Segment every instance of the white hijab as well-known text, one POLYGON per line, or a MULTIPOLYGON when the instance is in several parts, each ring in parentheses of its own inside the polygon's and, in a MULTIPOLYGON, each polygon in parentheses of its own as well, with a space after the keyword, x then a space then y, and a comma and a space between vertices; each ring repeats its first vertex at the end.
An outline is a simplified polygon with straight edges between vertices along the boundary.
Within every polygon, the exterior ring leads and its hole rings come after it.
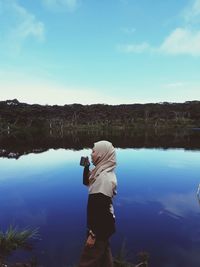
POLYGON ((94 144, 94 152, 96 156, 98 159, 95 167, 91 172, 89 179, 89 194, 100 193, 102 193, 107 196, 112 197, 116 194, 117 180, 114 170, 116 166, 116 156, 115 149, 111 143, 107 141, 99 141, 94 144))

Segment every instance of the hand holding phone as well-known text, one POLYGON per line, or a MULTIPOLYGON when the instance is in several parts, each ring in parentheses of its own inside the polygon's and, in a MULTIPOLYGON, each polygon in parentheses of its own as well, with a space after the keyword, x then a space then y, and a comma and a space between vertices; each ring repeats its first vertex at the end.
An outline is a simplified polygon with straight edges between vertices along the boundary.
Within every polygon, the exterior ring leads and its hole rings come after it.
POLYGON ((84 157, 82 156, 80 160, 80 165, 85 167, 90 165, 89 158, 88 157, 84 157))

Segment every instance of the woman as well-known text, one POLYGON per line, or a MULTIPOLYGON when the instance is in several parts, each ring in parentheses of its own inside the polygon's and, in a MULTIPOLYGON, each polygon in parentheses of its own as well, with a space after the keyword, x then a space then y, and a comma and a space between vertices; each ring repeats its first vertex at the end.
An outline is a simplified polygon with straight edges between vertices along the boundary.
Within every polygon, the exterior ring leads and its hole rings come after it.
POLYGON ((87 210, 87 224, 88 230, 86 243, 81 256, 79 267, 112 267, 113 263, 112 256, 109 244, 109 238, 115 231, 115 218, 112 203, 112 199, 116 192, 117 180, 114 171, 116 164, 116 154, 113 145, 107 141, 98 141, 94 145, 91 156, 92 162, 95 167, 90 173, 89 166, 89 159, 86 166, 85 166, 83 174, 83 184, 89 187, 89 192, 87 210))

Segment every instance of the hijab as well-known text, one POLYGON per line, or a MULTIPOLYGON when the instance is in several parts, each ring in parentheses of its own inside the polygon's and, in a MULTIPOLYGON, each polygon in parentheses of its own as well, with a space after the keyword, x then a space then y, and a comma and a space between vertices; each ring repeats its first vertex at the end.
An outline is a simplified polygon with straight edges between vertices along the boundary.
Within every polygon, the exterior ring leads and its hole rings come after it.
POLYGON ((108 196, 111 197, 116 194, 117 180, 116 176, 114 172, 116 165, 116 156, 115 149, 111 143, 107 141, 101 141, 94 143, 94 147, 93 149, 95 154, 95 158, 97 159, 95 163, 95 168, 91 171, 89 179, 89 194, 99 193, 103 193, 103 194, 108 196))

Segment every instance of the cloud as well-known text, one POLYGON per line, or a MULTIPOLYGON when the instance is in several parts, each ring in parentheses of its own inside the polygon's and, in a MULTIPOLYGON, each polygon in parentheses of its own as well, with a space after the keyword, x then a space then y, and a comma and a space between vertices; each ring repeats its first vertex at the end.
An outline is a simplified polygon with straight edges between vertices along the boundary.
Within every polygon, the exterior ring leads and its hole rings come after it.
POLYGON ((122 44, 117 46, 117 50, 124 53, 141 53, 146 52, 158 54, 177 55, 181 55, 200 56, 200 30, 194 28, 195 22, 200 22, 200 0, 195 0, 182 11, 182 23, 185 26, 178 27, 171 31, 166 37, 160 44, 159 46, 154 46, 147 42, 127 44, 122 44))
POLYGON ((200 21, 200 0, 194 0, 191 5, 187 6, 183 11, 182 13, 183 17, 187 24, 188 23, 194 23, 200 21))
POLYGON ((144 42, 145 43, 137 44, 121 44, 117 46, 117 50, 124 53, 142 53, 147 51, 147 52, 151 51, 152 48, 151 47, 148 43, 144 42))
POLYGON ((174 82, 166 84, 165 83, 164 87, 169 89, 173 89, 176 88, 174 89, 185 87, 185 83, 181 82, 174 82))
POLYGON ((48 8, 54 11, 73 11, 78 8, 78 7, 80 4, 80 0, 43 0, 43 4, 48 8))
POLYGON ((161 203, 167 211, 171 212, 179 216, 186 216, 191 213, 198 214, 199 210, 199 204, 195 193, 193 192, 188 192, 190 193, 186 193, 182 194, 180 193, 178 194, 172 193, 168 195, 163 196, 158 199, 157 200, 161 203))
MULTIPOLYGON (((113 104, 118 104, 122 101, 121 97, 114 97, 106 93, 102 92, 99 88, 90 88, 86 87, 62 85, 49 81, 42 80, 34 81, 34 77, 29 78, 27 74, 8 72, 0 72, 0 97, 1 101, 11 99, 17 98, 20 102, 24 102, 32 104, 36 103, 44 105, 48 104, 52 105, 56 104, 61 105, 77 103, 86 104, 102 103, 113 104)), ((130 100, 130 96, 128 99, 130 100)))
MULTIPOLYGON (((70 86, 66 84, 61 84, 53 80, 55 77, 47 76, 46 78, 37 71, 31 68, 30 70, 20 70, 16 71, 11 68, 0 69, 0 100, 4 100, 17 98, 17 99, 22 102, 44 104, 48 104, 52 105, 56 104, 60 105, 76 103, 86 104, 103 103, 115 105, 124 103, 128 104, 137 103, 143 103, 162 102, 166 101, 171 102, 181 102, 198 99, 200 98, 200 82, 191 82, 183 83, 184 86, 177 88, 181 88, 181 94, 179 90, 171 90, 171 94, 165 87, 174 83, 174 87, 176 83, 173 81, 166 84, 159 84, 157 89, 162 89, 160 94, 146 94, 144 99, 144 95, 139 93, 145 89, 142 87, 132 87, 129 95, 121 93, 121 89, 115 87, 115 96, 112 96, 113 88, 108 88, 92 87, 77 86, 77 84, 70 86)), ((128 91, 131 88, 127 88, 128 91)))
POLYGON ((166 100, 164 101, 173 102, 178 102, 191 101, 200 99, 200 83, 197 81, 182 81, 184 82, 178 81, 173 81, 165 84, 161 84, 160 83, 159 88, 162 92, 162 97, 166 100))
POLYGON ((197 29, 196 30, 195 24, 196 22, 200 22, 200 0, 194 0, 189 2, 191 3, 184 9, 183 8, 182 14, 184 25, 186 22, 186 26, 178 27, 171 32, 165 39, 158 50, 161 52, 165 54, 178 55, 183 55, 200 56, 200 32, 199 28, 197 29))
POLYGON ((193 31, 189 29, 183 28, 177 28, 171 32, 160 45, 161 46, 153 46, 148 43, 149 42, 144 42, 140 44, 127 44, 123 45, 123 44, 117 46, 117 50, 124 53, 141 53, 146 52, 158 54, 179 55, 183 55, 200 56, 200 31, 193 31))
POLYGON ((43 41, 45 37, 44 36, 45 28, 43 22, 39 21, 34 14, 31 13, 22 6, 18 4, 18 2, 14 0, 8 0, 6 1, 0 0, 0 24, 5 26, 0 28, 0 42, 1 50, 8 51, 9 54, 17 54, 20 52, 23 45, 26 40, 31 37, 38 41, 43 41))
POLYGON ((200 31, 194 31, 187 29, 181 28, 177 28, 167 37, 158 49, 162 52, 166 54, 178 55, 179 54, 186 54, 194 56, 200 56, 200 31))

